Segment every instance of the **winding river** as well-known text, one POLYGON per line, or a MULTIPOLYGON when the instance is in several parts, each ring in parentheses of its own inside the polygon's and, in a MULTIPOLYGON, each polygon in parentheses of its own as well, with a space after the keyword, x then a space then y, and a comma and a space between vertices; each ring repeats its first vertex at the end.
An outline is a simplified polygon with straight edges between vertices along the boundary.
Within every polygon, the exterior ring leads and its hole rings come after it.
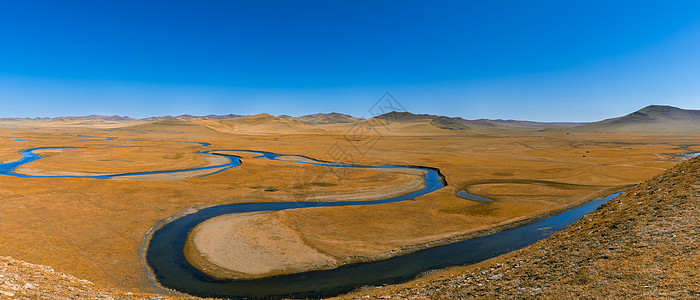
MULTIPOLYGON (((339 168, 410 168, 424 171, 425 188, 402 196, 373 201, 329 202, 246 203, 206 208, 167 223, 153 233, 147 247, 146 260, 155 277, 163 286, 193 295, 214 297, 241 298, 323 297, 337 295, 365 285, 380 285, 407 281, 429 270, 478 262, 529 245, 554 233, 573 223, 602 204, 618 195, 613 194, 552 216, 520 226, 489 235, 426 249, 374 262, 351 264, 329 270, 315 271, 250 280, 217 280, 191 266, 184 257, 184 246, 190 231, 201 222, 220 215, 246 212, 273 211, 310 207, 370 205, 410 200, 443 188, 446 184, 444 177, 434 168, 414 166, 367 166, 336 164, 306 158, 302 161, 285 159, 280 155, 268 152, 245 150, 211 150, 198 152, 204 155, 215 155, 229 158, 229 163, 189 169, 90 176, 46 176, 28 175, 14 172, 20 166, 41 159, 34 151, 42 149, 72 149, 89 147, 39 147, 21 151, 22 159, 0 165, 0 175, 28 178, 81 178, 108 179, 125 176, 135 176, 185 172, 211 169, 207 176, 241 165, 240 157, 218 153, 224 151, 246 152, 259 154, 255 159, 266 159, 339 168)), ((193 142, 204 147, 210 144, 193 142)))
MULTIPOLYGON (((146 259, 158 281, 164 286, 193 295, 208 297, 243 298, 327 297, 341 294, 366 285, 378 285, 404 282, 430 270, 478 262, 531 244, 573 223, 605 202, 616 197, 619 192, 558 214, 524 225, 490 235, 418 251, 379 261, 346 265, 331 270, 313 271, 253 280, 220 280, 213 278, 190 265, 184 257, 184 248, 189 233, 195 226, 208 219, 226 214, 293 209, 305 207, 321 207, 381 204, 409 200, 445 187, 444 177, 436 170, 422 167, 386 166, 379 167, 331 164, 317 161, 309 162, 297 162, 332 167, 371 168, 414 168, 426 171, 424 178, 426 188, 403 196, 373 201, 339 202, 309 202, 255 203, 236 204, 206 208, 172 221, 155 231, 149 243, 146 259)), ((279 159, 279 155, 267 152, 247 151, 261 154, 256 158, 279 159)))
MULTIPOLYGON (((200 151, 199 153, 205 155, 225 156, 229 161, 227 163, 196 168, 159 171, 145 172, 140 172, 120 173, 104 175, 32 175, 17 173, 16 169, 23 165, 42 159, 42 157, 34 152, 38 150, 57 150, 68 149, 97 148, 95 147, 38 147, 20 151, 22 158, 16 161, 5 163, 0 163, 0 175, 13 176, 23 178, 80 178, 103 179, 110 179, 119 177, 151 175, 179 173, 203 170, 212 170, 212 173, 206 174, 208 176, 236 166, 240 165, 240 157, 211 153, 214 151, 200 151)), ((203 146, 207 146, 209 144, 203 143, 196 143, 203 146)))

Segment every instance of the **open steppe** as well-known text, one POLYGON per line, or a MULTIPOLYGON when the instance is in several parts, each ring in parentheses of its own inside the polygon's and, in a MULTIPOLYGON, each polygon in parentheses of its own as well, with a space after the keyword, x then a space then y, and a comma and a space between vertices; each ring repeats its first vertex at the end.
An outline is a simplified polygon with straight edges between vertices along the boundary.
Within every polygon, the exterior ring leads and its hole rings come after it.
MULTIPOLYGON (((683 159, 682 153, 700 151, 700 136, 686 133, 656 135, 633 133, 567 131, 566 127, 543 131, 540 127, 488 125, 406 115, 380 122, 364 121, 307 123, 266 115, 228 119, 186 118, 146 121, 56 121, 25 124, 6 122, 0 129, 0 160, 5 163, 22 158, 18 151, 38 147, 91 147, 36 152, 47 158, 22 166, 16 172, 33 175, 63 175, 120 173, 173 170, 218 164, 221 157, 209 158, 197 153, 207 149, 240 156, 242 165, 208 176, 192 172, 112 179, 2 177, 0 188, 0 254, 24 261, 46 265, 106 287, 139 292, 167 292, 147 277, 142 258, 144 240, 161 220, 204 207, 244 202, 337 201, 384 198, 416 190, 417 173, 358 169, 330 170, 326 167, 254 158, 254 154, 234 150, 258 150, 290 155, 289 160, 301 159, 297 155, 325 161, 373 166, 398 165, 437 167, 446 179, 447 187, 410 201, 369 206, 306 208, 261 214, 248 219, 226 218, 218 226, 242 226, 248 234, 230 239, 256 246, 249 248, 278 251, 292 238, 299 251, 276 259, 291 262, 278 270, 263 262, 246 264, 241 270, 209 269, 213 276, 253 277, 257 274, 271 275, 378 259, 484 234, 543 216, 631 186, 662 173, 683 159), (468 200, 455 195, 462 190, 493 200, 488 203, 468 200), (254 239, 265 232, 280 234, 279 239, 254 239), (210 143, 203 146, 182 141, 210 143)), ((218 259, 204 256, 190 246, 190 258, 206 265, 218 259)))

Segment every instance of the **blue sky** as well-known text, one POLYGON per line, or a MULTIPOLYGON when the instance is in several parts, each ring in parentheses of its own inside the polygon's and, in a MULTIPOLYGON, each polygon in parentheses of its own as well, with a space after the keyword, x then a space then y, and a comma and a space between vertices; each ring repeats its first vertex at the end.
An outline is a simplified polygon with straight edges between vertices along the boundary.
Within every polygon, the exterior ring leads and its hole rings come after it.
POLYGON ((471 118, 496 118, 547 121, 592 121, 622 115, 650 104, 665 104, 694 109, 700 108, 700 1, 250 1, 34 1, 5 1, 0 8, 0 117, 25 117, 100 114, 139 117, 172 114, 252 114, 261 112, 295 115, 336 111, 369 118, 368 108, 386 91, 390 91, 408 111, 471 118))

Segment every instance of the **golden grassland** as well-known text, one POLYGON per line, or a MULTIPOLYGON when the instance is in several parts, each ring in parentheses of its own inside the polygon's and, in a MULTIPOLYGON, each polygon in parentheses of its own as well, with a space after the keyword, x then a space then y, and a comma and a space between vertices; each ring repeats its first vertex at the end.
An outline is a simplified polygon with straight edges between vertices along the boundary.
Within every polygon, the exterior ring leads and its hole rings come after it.
MULTIPOLYGON (((411 201, 370 206, 296 209, 268 214, 262 223, 276 224, 299 236, 304 245, 332 259, 336 264, 375 259, 470 236, 484 230, 517 222, 575 205, 650 178, 677 163, 676 154, 700 149, 698 136, 658 136, 501 130, 479 131, 427 130, 420 136, 420 126, 400 125, 411 129, 406 135, 397 126, 370 143, 360 139, 348 139, 343 130, 301 135, 292 130, 262 135, 239 134, 234 130, 223 132, 203 126, 178 124, 149 127, 143 124, 127 130, 50 125, 0 128, 0 160, 7 162, 21 158, 18 151, 32 147, 71 146, 105 147, 99 149, 67 149, 25 166, 36 174, 66 171, 86 173, 154 171, 206 165, 212 163, 196 153, 203 150, 260 150, 332 161, 340 160, 330 149, 340 146, 348 152, 342 162, 369 165, 417 165, 439 168, 448 183, 448 187, 411 201), (486 204, 457 197, 459 189, 496 200, 486 204), (175 141, 209 142, 212 146, 196 147, 175 141), (77 137, 71 134, 116 138, 110 141, 99 138, 77 137), (23 138, 29 142, 12 141, 9 137, 23 138), (140 146, 136 148, 110 148, 115 146, 140 146)), ((252 154, 237 153, 242 157, 242 165, 211 176, 168 181, 169 177, 152 177, 147 180, 116 180, 0 177, 0 254, 29 262, 53 266, 56 270, 84 278, 104 286, 145 292, 160 291, 146 276, 138 251, 146 234, 158 221, 194 208, 248 202, 298 201, 316 196, 325 201, 352 200, 355 192, 371 199, 406 192, 402 187, 414 184, 417 175, 361 169, 346 169, 339 175, 325 167, 251 158, 252 154)))

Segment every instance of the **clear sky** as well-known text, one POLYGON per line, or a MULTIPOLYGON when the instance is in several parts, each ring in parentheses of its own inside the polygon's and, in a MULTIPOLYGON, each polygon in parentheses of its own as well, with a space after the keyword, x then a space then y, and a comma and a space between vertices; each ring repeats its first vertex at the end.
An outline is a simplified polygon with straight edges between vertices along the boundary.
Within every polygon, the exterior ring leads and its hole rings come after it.
POLYGON ((408 111, 470 118, 497 118, 548 121, 592 121, 622 115, 650 104, 666 104, 692 109, 700 109, 700 1, 363 1, 91 1, 3 1, 0 6, 0 117, 26 117, 100 114, 139 117, 171 114, 253 114, 261 112, 295 115, 335 111, 369 118, 368 108, 386 91, 390 91, 408 111))

